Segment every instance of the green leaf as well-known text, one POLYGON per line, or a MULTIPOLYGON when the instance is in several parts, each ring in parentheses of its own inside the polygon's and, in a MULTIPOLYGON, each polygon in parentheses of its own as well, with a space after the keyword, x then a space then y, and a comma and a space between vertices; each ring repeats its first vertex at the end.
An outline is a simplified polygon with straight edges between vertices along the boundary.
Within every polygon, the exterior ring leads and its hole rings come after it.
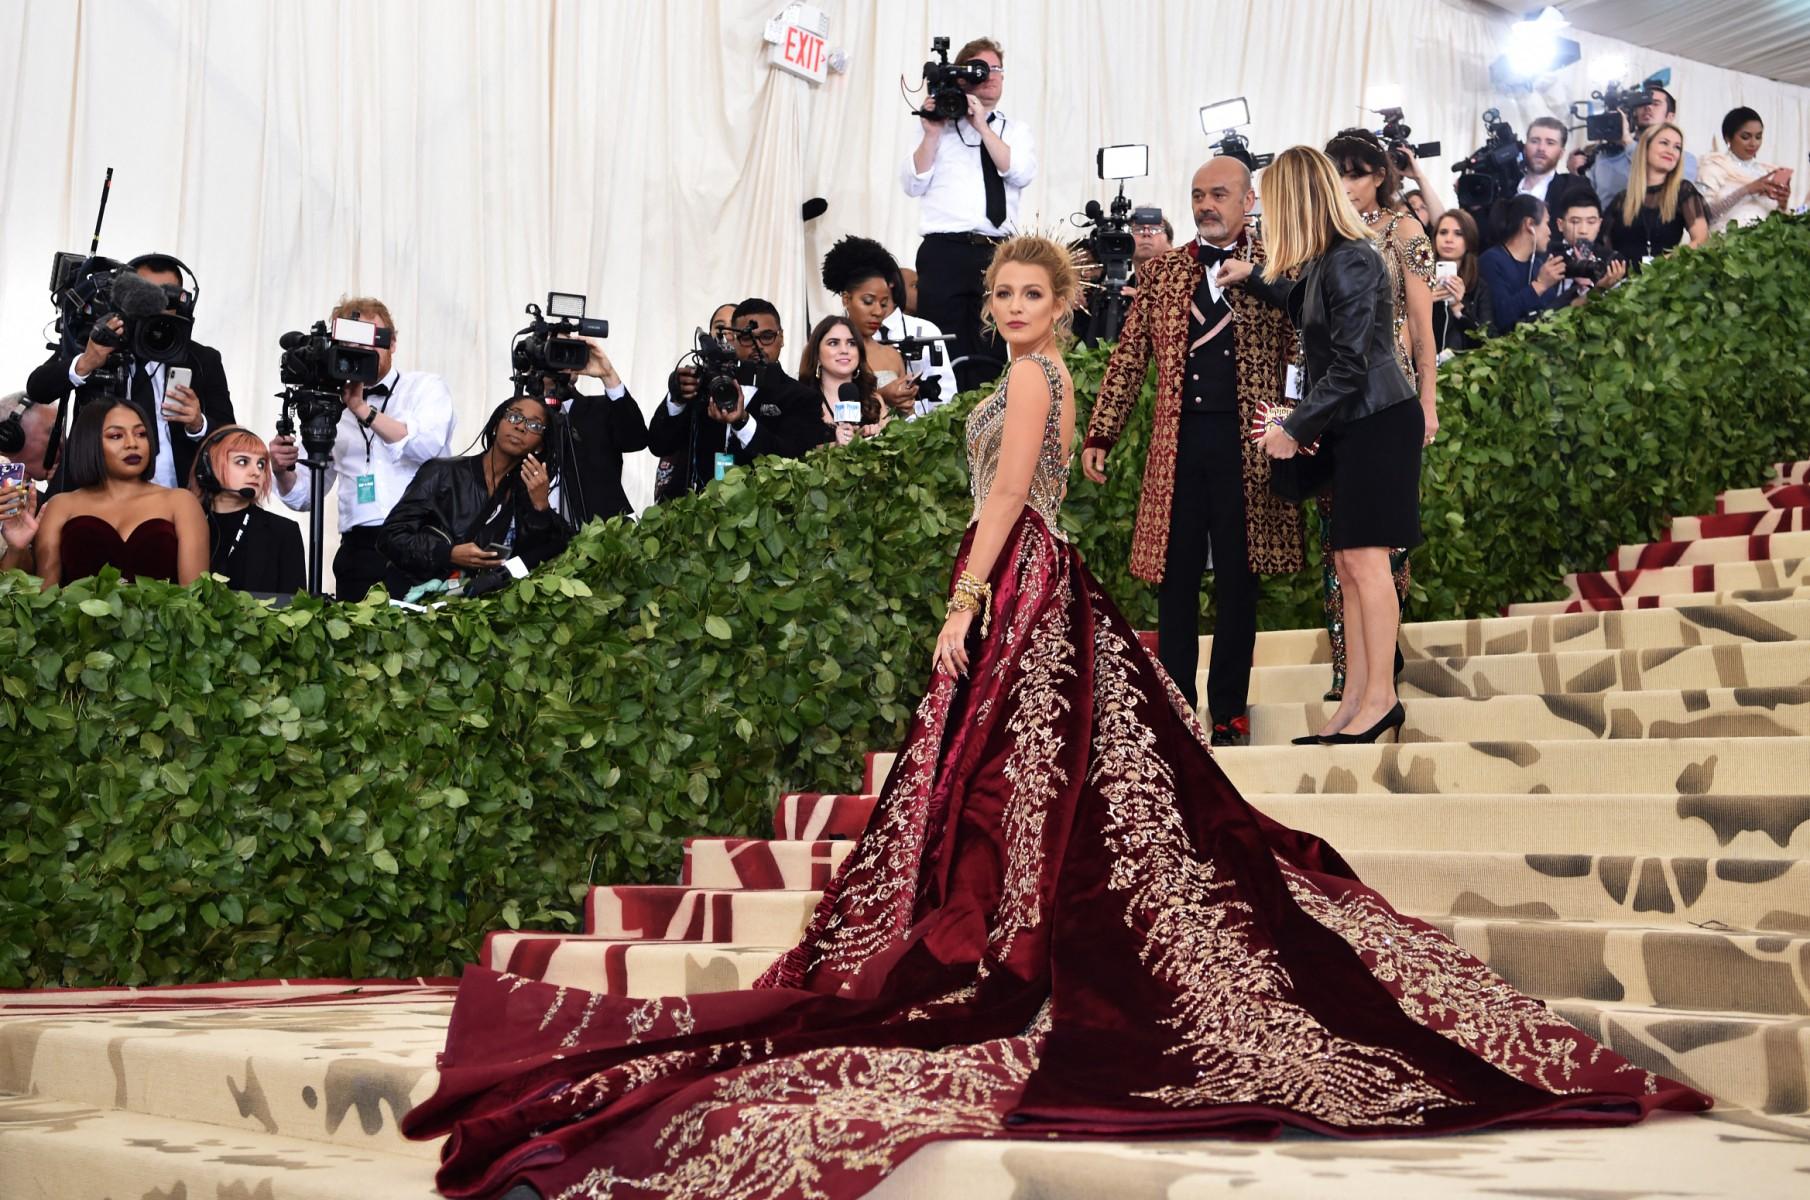
POLYGON ((705 617, 703 624, 704 629, 711 637, 727 642, 732 636, 732 631, 727 621, 713 613, 705 617))

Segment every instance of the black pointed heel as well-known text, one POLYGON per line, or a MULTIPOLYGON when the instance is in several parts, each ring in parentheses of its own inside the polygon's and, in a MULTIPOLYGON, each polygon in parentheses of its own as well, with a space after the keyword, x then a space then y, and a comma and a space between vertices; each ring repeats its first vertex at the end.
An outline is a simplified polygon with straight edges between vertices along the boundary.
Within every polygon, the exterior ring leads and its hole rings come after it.
POLYGON ((1320 745, 1325 744, 1326 739, 1322 735, 1316 734, 1310 734, 1308 735, 1291 739, 1291 744, 1297 746, 1320 745))
POLYGON ((1336 745, 1371 744, 1378 741, 1382 734, 1391 730, 1396 731, 1396 742, 1400 742, 1400 731, 1405 723, 1405 709, 1399 701, 1376 725, 1359 734, 1335 734, 1323 739, 1327 744, 1336 745))

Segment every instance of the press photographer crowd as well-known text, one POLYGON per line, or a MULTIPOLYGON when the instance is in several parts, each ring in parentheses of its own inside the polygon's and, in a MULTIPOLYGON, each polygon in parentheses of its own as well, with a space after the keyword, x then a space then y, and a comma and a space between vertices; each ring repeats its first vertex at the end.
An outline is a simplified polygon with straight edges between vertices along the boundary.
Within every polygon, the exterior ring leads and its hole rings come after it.
MULTIPOLYGON (((999 43, 979 37, 953 53, 937 38, 914 119, 922 136, 899 167, 899 186, 919 203, 921 237, 912 270, 872 238, 844 236, 821 260, 821 281, 842 305, 789 344, 777 305, 756 295, 716 306, 684 349, 649 417, 604 350, 609 323, 588 314, 585 296, 552 292, 512 338, 509 389, 474 435, 460 432, 448 383, 410 359, 409 343, 381 298, 349 293, 280 341, 281 417, 268 432, 239 425, 220 354, 196 338, 201 282, 175 254, 157 252, 122 261, 89 254, 56 254, 50 283, 56 337, 41 365, 6 364, 25 389, 0 400, 0 568, 24 568, 52 587, 114 567, 122 576, 188 583, 209 572, 254 595, 322 594, 327 510, 338 514, 332 593, 359 601, 373 586, 418 603, 496 591, 557 555, 585 522, 633 512, 621 479, 626 455, 654 455, 656 504, 696 491, 763 456, 791 458, 877 436, 995 378, 1005 366, 1004 343, 982 323, 983 277, 997 244, 1020 227, 1020 197, 1040 169, 1035 131, 1000 108, 1007 70, 999 43), (299 522, 271 511, 275 502, 307 517, 299 522)), ((1519 131, 1488 111, 1485 145, 1455 165, 1455 204, 1448 204, 1426 165, 1440 147, 1413 143, 1401 109, 1382 109, 1377 127, 1339 130, 1325 145, 1354 212, 1381 246, 1396 289, 1395 348, 1433 429, 1437 363, 1554 310, 1589 303, 1661 257, 1791 204, 1792 170, 1763 161, 1764 121, 1749 107, 1725 114, 1716 147, 1688 147, 1664 76, 1605 91, 1519 131)), ((1201 113, 1217 154, 1193 179, 1186 240, 1162 208, 1127 197, 1124 182, 1148 174, 1144 146, 1101 149, 1097 172, 1120 186, 1109 206, 1089 201, 1075 248, 1089 270, 1077 337, 1120 344, 1113 368, 1140 386, 1150 349, 1172 333, 1180 342, 1182 413, 1180 442, 1220 459, 1230 485, 1201 484, 1199 522, 1178 522, 1166 590, 1178 612, 1197 598, 1215 509, 1244 511, 1239 479, 1238 391, 1212 382, 1230 369, 1241 289, 1210 268, 1261 237, 1260 170, 1268 162, 1236 131, 1250 119, 1241 99, 1201 113)), ((1255 569, 1219 555, 1222 613, 1251 609, 1255 569)), ((1097 481, 1117 430, 1092 430, 1083 464, 1097 481)), ((1193 682, 1191 634, 1163 655, 1175 680, 1193 682)), ((1213 671, 1231 691, 1211 703, 1216 713, 1242 712, 1235 671, 1213 671)), ((1237 636, 1214 642, 1235 658, 1237 636)))

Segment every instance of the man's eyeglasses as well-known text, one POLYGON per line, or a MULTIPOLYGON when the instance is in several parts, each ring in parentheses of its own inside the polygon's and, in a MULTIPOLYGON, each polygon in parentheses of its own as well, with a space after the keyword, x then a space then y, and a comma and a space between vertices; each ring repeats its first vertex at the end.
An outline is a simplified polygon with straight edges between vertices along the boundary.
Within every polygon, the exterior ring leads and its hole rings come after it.
POLYGON ((1132 226, 1131 231, 1134 237, 1146 237, 1153 238, 1159 236, 1164 232, 1161 225, 1155 226, 1132 226))
POLYGON ((737 331, 734 335, 739 344, 748 345, 757 341, 762 347, 770 347, 778 341, 780 335, 777 331, 765 330, 754 333, 746 331, 737 331))
POLYGON ((534 434, 544 433, 547 427, 546 422, 529 418, 518 410, 511 410, 504 415, 504 419, 512 425, 521 426, 528 432, 534 434))

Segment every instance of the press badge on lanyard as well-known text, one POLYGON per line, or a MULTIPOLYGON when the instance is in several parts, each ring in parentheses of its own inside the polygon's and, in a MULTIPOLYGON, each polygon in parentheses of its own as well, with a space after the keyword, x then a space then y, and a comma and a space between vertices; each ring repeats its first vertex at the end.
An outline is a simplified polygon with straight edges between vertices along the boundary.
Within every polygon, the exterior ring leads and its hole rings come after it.
POLYGON ((356 476, 356 500, 358 505, 366 505, 375 504, 377 500, 377 492, 374 474, 367 473, 356 476))
POLYGON ((734 455, 724 452, 717 452, 714 457, 714 479, 720 481, 724 478, 727 471, 735 465, 734 455))
POLYGON ((1299 401, 1303 396, 1301 370, 1298 365, 1290 364, 1287 368, 1285 387, 1285 396, 1289 399, 1299 401))

